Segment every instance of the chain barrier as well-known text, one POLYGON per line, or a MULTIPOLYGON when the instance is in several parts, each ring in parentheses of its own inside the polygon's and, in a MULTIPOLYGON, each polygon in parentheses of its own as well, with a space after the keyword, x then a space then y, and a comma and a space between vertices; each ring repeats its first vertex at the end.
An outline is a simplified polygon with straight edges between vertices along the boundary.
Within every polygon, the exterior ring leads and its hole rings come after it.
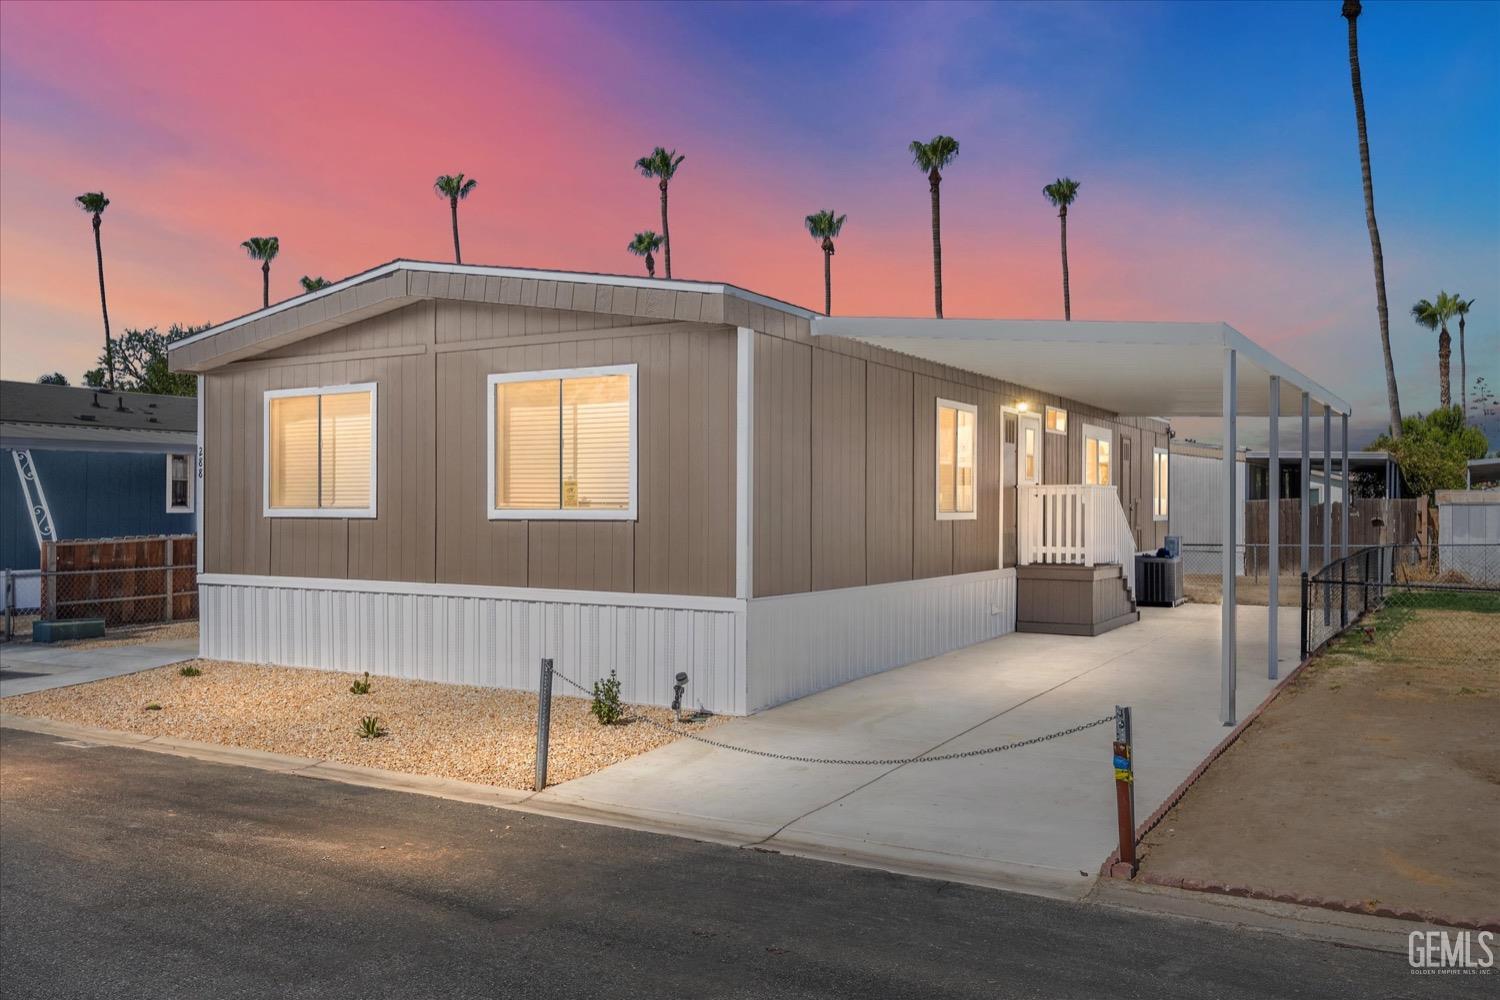
MULTIPOLYGON (((906 758, 853 759, 812 757, 744 747, 722 742, 639 715, 630 716, 625 721, 644 723, 661 730, 717 748, 765 758, 802 763, 826 765, 869 766, 896 766, 914 763, 927 763, 983 756, 1041 743, 1073 734, 1116 721, 1115 713, 1053 733, 1008 743, 938 755, 922 754, 906 758)), ((553 674, 586 697, 592 698, 594 693, 554 668, 553 674)))

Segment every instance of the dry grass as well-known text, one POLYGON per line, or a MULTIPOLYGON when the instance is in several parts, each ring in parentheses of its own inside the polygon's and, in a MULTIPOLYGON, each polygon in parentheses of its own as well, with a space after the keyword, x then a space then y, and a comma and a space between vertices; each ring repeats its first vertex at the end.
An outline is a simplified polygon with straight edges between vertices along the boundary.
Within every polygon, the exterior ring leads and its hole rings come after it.
MULTIPOLYGON (((1184 596, 1193 603, 1219 604, 1222 600, 1222 580, 1218 574, 1190 574, 1184 576, 1184 596)), ((1236 594, 1238 603, 1242 605, 1265 606, 1269 604, 1269 581, 1267 577, 1242 577, 1236 577, 1236 594)), ((1300 576, 1282 575, 1279 580, 1278 605, 1284 607, 1300 607, 1300 576)))
MULTIPOLYGON (((531 693, 372 676, 372 692, 362 696, 349 693, 355 674, 194 659, 202 676, 181 677, 179 664, 77 686, 4 698, 0 709, 8 713, 106 729, 172 737, 522 789, 531 788, 535 755, 537 696, 531 693), (388 735, 375 739, 360 739, 357 732, 362 716, 376 715, 388 735)), ((587 699, 553 696, 548 781, 555 783, 579 777, 676 740, 678 736, 639 722, 602 727, 590 714, 587 699)), ((672 716, 667 709, 636 708, 633 712, 666 723, 672 716)), ((711 722, 682 727, 697 732, 715 723, 711 722)))

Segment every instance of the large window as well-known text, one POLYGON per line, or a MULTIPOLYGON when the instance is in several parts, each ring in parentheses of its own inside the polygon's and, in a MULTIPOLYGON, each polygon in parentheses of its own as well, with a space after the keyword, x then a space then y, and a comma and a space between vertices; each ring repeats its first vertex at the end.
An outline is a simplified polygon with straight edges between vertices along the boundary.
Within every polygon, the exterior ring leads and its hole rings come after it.
POLYGON ((1084 484, 1089 485, 1112 485, 1112 477, 1111 432, 1105 428, 1083 424, 1083 444, 1084 484))
POLYGON ((356 385, 268 391, 265 395, 265 479, 264 506, 266 516, 375 517, 375 425, 376 389, 374 382, 356 385))
POLYGON ((1169 453, 1167 449, 1153 448, 1153 520, 1164 521, 1168 519, 1169 501, 1169 453))
POLYGON ((937 403, 936 479, 937 483, 936 514, 938 519, 975 519, 977 406, 940 399, 937 403))
POLYGON ((626 365, 571 370, 489 375, 488 504, 491 519, 634 519, 636 515, 636 365, 626 365))
POLYGON ((194 509, 192 456, 187 454, 168 454, 166 458, 166 513, 191 513, 194 509))

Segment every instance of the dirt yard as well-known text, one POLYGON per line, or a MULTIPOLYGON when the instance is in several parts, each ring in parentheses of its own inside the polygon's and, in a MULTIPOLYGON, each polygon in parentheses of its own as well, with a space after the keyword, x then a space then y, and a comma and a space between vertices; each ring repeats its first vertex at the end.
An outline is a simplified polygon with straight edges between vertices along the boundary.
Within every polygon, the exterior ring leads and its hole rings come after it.
MULTIPOLYGON (((1184 596, 1193 603, 1220 604, 1222 596, 1222 580, 1218 574, 1191 574, 1184 576, 1184 596)), ((1238 603, 1243 605, 1266 606, 1269 602, 1269 581, 1267 577, 1236 577, 1236 592, 1238 603)), ((1300 607, 1300 576, 1283 576, 1279 580, 1278 605, 1282 607, 1300 607)))
POLYGON ((1421 606, 1386 609, 1365 621, 1374 631, 1352 630, 1317 658, 1193 787, 1143 844, 1143 869, 1164 876, 1205 880, 1454 916, 1493 919, 1500 909, 1500 654, 1500 596, 1465 602, 1466 610, 1421 606))
MULTIPOLYGON (((372 676, 370 694, 354 695, 349 688, 358 675, 195 659, 200 676, 182 677, 179 664, 81 685, 0 699, 0 712, 100 728, 173 737, 523 789, 531 788, 535 756, 537 696, 531 693, 372 676), (357 735, 362 717, 376 716, 386 735, 368 740, 357 735)), ((643 722, 601 726, 590 713, 588 699, 553 695, 548 782, 557 783, 588 774, 680 738, 643 722)), ((670 710, 631 708, 627 715, 643 714, 664 724, 671 719, 670 710)), ((714 724, 684 726, 696 732, 714 724)))
MULTIPOLYGON (((112 628, 107 630, 105 637, 64 641, 51 644, 52 648, 78 650, 153 643, 197 638, 199 633, 198 622, 194 620, 150 625, 112 628)), ((14 637, 12 641, 30 643, 32 626, 37 616, 17 617, 13 623, 14 637)))

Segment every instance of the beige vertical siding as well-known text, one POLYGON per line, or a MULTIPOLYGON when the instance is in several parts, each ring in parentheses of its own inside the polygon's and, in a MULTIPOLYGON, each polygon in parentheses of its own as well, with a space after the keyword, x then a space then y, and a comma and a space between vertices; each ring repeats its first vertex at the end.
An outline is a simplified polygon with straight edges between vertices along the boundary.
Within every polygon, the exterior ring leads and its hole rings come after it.
POLYGON ((754 437, 754 532, 753 577, 756 596, 806 592, 811 589, 812 443, 811 395, 812 389, 812 348, 777 337, 755 336, 754 437))
POLYGON ((870 362, 867 366, 866 526, 867 584, 875 584, 913 579, 913 498, 914 467, 909 458, 913 449, 913 423, 912 419, 913 373, 870 362))
POLYGON ((812 353, 812 431, 811 474, 812 480, 811 589, 820 591, 867 584, 866 495, 866 435, 867 431, 866 362, 823 350, 812 353))
MULTIPOLYGON (((634 325, 637 321, 599 313, 443 299, 414 303, 278 349, 273 354, 213 370, 205 379, 207 521, 204 559, 208 572, 388 580, 717 596, 734 594, 734 333, 729 328, 682 323, 634 325), (490 521, 487 516, 486 478, 487 374, 623 363, 638 364, 638 519, 634 521, 490 521), (265 518, 262 511, 262 394, 266 389, 364 382, 378 383, 377 518, 265 518)), ((482 281, 464 293, 490 294, 482 281)))

